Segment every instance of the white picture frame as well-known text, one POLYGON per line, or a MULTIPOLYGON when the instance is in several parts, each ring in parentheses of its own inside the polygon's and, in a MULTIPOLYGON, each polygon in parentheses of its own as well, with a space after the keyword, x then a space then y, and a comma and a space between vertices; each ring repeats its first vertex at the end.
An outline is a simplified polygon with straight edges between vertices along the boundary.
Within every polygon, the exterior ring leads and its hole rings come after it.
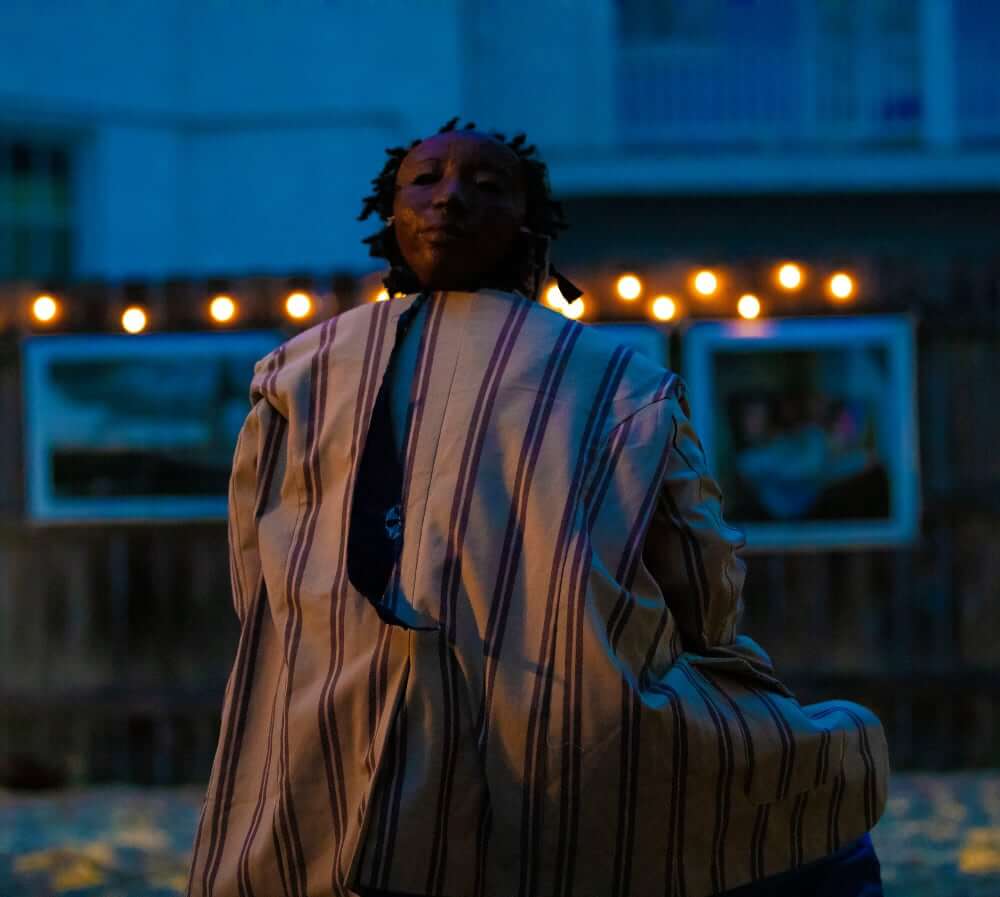
POLYGON ((237 433, 250 409, 249 388, 255 362, 285 340, 278 331, 242 331, 212 333, 78 334, 30 336, 21 342, 21 355, 26 479, 25 510, 28 522, 46 524, 225 519, 227 511, 227 485, 237 433))
POLYGON ((919 451, 915 367, 915 323, 909 316, 842 316, 783 319, 707 321, 692 323, 682 335, 683 375, 687 383, 693 423, 703 445, 710 469, 722 488, 726 520, 746 534, 748 551, 835 550, 900 546, 912 543, 919 535, 920 513, 919 451))

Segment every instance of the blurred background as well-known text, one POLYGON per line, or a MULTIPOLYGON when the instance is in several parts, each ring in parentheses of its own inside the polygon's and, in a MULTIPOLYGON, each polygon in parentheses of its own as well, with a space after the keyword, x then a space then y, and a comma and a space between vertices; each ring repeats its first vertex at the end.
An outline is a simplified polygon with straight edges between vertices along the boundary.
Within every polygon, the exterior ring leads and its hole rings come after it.
POLYGON ((389 301, 362 238, 378 228, 356 218, 386 149, 432 133, 453 116, 536 143, 572 227, 553 245, 554 262, 586 292, 569 305, 553 286, 543 299, 555 310, 606 330, 684 374, 692 391, 695 422, 727 497, 727 515, 748 534, 747 631, 770 651, 780 674, 804 703, 843 696, 873 707, 885 723, 896 775, 886 816, 875 831, 889 894, 1000 894, 1000 76, 1000 6, 990 0, 303 0, 4 1, 0 10, 0 880, 0 894, 178 894, 215 748, 223 692, 237 642, 226 555, 225 484, 254 360, 299 330, 364 302, 389 301))

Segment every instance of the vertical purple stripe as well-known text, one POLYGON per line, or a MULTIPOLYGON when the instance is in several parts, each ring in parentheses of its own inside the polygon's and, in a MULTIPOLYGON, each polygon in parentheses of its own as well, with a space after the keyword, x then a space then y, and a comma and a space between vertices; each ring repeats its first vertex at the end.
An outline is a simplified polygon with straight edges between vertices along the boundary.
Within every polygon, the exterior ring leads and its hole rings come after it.
MULTIPOLYGON (((617 581, 624 586, 608 619, 607 627, 608 637, 614 649, 632 613, 633 605, 629 598, 631 587, 641 557, 644 538, 661 489, 673 443, 672 438, 667 443, 659 461, 648 491, 641 504, 632 529, 624 546, 616 577, 617 581)), ((650 404, 660 401, 665 398, 676 379, 676 375, 668 372, 661 381, 650 404)), ((625 439, 634 419, 634 414, 626 419, 617 432, 622 432, 621 441, 625 439)), ((617 452, 621 450, 619 446, 613 449, 617 452)))
POLYGON ((406 758, 408 754, 408 717, 405 701, 401 705, 399 716, 399 741, 398 766, 400 773, 393 782, 392 797, 392 803, 389 810, 389 819, 391 823, 386 830, 386 845, 384 853, 385 863, 377 880, 382 888, 388 886, 388 874, 393 853, 397 834, 397 826, 406 769, 406 758))
MULTIPOLYGON (((567 596, 567 612, 569 631, 565 649, 564 670, 567 686, 564 693, 563 722, 563 763, 561 785, 559 844, 555 894, 561 893, 560 884, 570 892, 573 888, 578 838, 581 753, 582 724, 581 715, 584 597, 590 558, 589 524, 577 538, 570 571, 570 583, 567 596)), ((612 401, 634 354, 633 350, 616 347, 599 391, 599 421, 588 457, 592 455, 610 411, 612 401)))
MULTIPOLYGON (((364 760, 370 777, 374 774, 374 738, 375 720, 381 717, 385 705, 388 676, 388 662, 392 628, 386 621, 379 619, 378 632, 369 670, 369 740, 371 747, 364 760)), ((429 375, 434 355, 426 355, 427 331, 426 326, 421 335, 414 380, 412 384, 405 428, 403 474, 400 498, 405 526, 405 513, 412 470, 412 460, 418 434, 412 433, 416 394, 419 390, 423 379, 429 375)), ((401 568, 401 551, 397 557, 388 589, 390 608, 395 611, 401 568)), ((394 351, 398 341, 399 321, 411 308, 396 318, 397 331, 393 346, 394 351)), ((439 321, 441 311, 438 307, 437 315, 439 321)), ((431 314, 435 311, 432 305, 431 314)))
POLYGON ((687 758, 687 725, 683 705, 679 696, 674 689, 661 683, 655 683, 649 687, 651 691, 665 695, 669 701, 674 722, 673 763, 669 817, 665 856, 665 893, 673 897, 686 894, 686 878, 684 867, 683 817, 686 800, 687 758))
MULTIPOLYGON (((337 848, 331 875, 330 887, 335 897, 341 897, 345 892, 341 878, 342 860, 347 828, 347 794, 335 707, 335 688, 344 662, 344 619, 347 601, 346 546, 347 526, 341 528, 336 557, 336 572, 330 595, 330 662, 323 685, 318 713, 318 721, 327 787, 337 848)), ((354 409, 349 467, 346 473, 340 519, 349 521, 351 499, 373 399, 374 373, 379 370, 387 320, 394 306, 390 303, 379 303, 371 310, 366 338, 365 359, 354 409), (366 427, 362 431, 362 418, 366 427)))
MULTIPOLYGON (((414 463, 431 379, 432 367, 437 348, 441 322, 447 299, 447 293, 429 300, 428 316, 421 334, 407 415, 406 447, 401 498, 403 509, 407 506, 414 463)), ((405 752, 396 757, 392 757, 389 768, 385 771, 393 799, 393 809, 379 820, 377 845, 385 844, 384 852, 380 849, 376 850, 374 865, 377 883, 384 888, 384 879, 391 865, 398 823, 398 811, 405 771, 405 752)), ((392 608, 394 612, 401 576, 401 554, 391 584, 392 608)), ((405 716, 402 736, 405 743, 405 716)), ((405 533, 406 521, 404 512, 403 527, 405 533)))
MULTIPOLYGON (((833 788, 827 818, 827 852, 831 853, 840 848, 839 823, 840 805, 846 785, 845 776, 841 768, 833 780, 833 788)), ((819 719, 842 711, 850 716, 859 729, 859 733, 864 736, 863 726, 858 718, 844 706, 835 706, 810 715, 810 719, 819 719)), ((874 769, 869 766, 869 757, 864 751, 866 744, 862 743, 862 750, 866 768, 865 795, 866 824, 869 830, 873 827, 875 821, 869 822, 869 772, 874 779, 874 769)), ((827 730, 825 739, 821 746, 820 755, 823 760, 823 776, 829 775, 828 765, 831 733, 827 730)), ((873 800, 875 783, 871 782, 873 800)))
POLYGON ((583 327, 570 319, 562 328, 547 363, 539 389, 536 395, 519 455, 504 539, 500 555, 499 572, 490 605, 490 611, 484 641, 484 663, 483 694, 475 727, 480 751, 485 751, 491 717, 492 699, 499 658, 501 654, 519 561, 523 547, 525 516, 530 488, 551 412, 573 349, 583 327))
POLYGON ((288 881, 289 877, 286 871, 283 849, 278 837, 278 828, 273 821, 271 830, 272 836, 272 842, 283 893, 286 897, 290 897, 290 891, 288 881))
POLYGON ((278 816, 281 835, 289 853, 287 860, 292 897, 304 894, 307 888, 307 869, 295 812, 293 792, 289 776, 290 739, 288 722, 302 622, 301 587, 313 540, 322 498, 319 446, 325 415, 328 374, 328 358, 338 320, 334 317, 321 327, 319 346, 310 363, 310 401, 302 463, 302 476, 305 498, 300 527, 295 535, 286 580, 286 599, 288 611, 284 634, 284 648, 286 672, 286 691, 280 732, 278 816))
MULTIPOLYGON (((389 647, 391 640, 391 626, 380 618, 376 625, 378 630, 369 668, 368 732, 370 748, 365 755, 365 765, 370 778, 374 773, 374 753, 376 720, 380 718, 383 711, 387 688, 389 647)), ((389 591, 391 596, 390 602, 394 609, 399 570, 398 562, 394 569, 389 591)), ((391 356, 398 342, 400 321, 408 309, 396 317, 393 345, 387 365, 391 364, 391 356)), ((404 481, 402 485, 401 500, 404 510, 406 505, 407 485, 409 475, 404 462, 404 481)), ((385 378, 375 389, 375 381, 372 377, 368 390, 377 402, 377 394, 385 384, 385 378)), ((407 433, 409 428, 409 420, 412 410, 412 401, 407 416, 407 433)), ((367 443, 367 429, 363 439, 367 443)))
POLYGON ((841 802, 846 785, 845 775, 841 773, 834 778, 834 788, 828 815, 828 852, 832 853, 839 849, 841 845, 839 830, 839 815, 841 802))
MULTIPOLYGON (((447 293, 442 293, 439 298, 432 297, 428 301, 427 319, 420 335, 420 342, 415 362, 414 381, 411 386, 405 430, 405 453, 401 499, 403 509, 407 506, 416 454, 430 385, 441 325, 447 301, 447 293)), ((390 593, 392 600, 390 610, 396 612, 396 601, 402 570, 397 564, 390 593)), ((405 533, 405 512, 402 524, 405 533)))
POLYGON ((519 299, 510 308, 486 370, 474 410, 469 435, 463 451, 451 514, 444 567, 440 614, 441 636, 439 640, 441 669, 446 700, 443 707, 444 753, 426 890, 434 895, 442 891, 447 849, 447 832, 450 810, 451 792, 458 739, 458 685, 451 646, 456 636, 455 604, 461 582, 461 565, 465 534, 479 461, 501 378, 532 304, 529 300, 519 299))
POLYGON ((875 824, 875 807, 877 803, 877 798, 874 763, 868 736, 863 722, 855 712, 843 706, 842 711, 853 720, 858 730, 860 738, 861 751, 865 766, 864 799, 866 826, 869 831, 875 824))
MULTIPOLYGON (((261 628, 263 624, 263 606, 266 601, 261 575, 261 582, 257 592, 258 609, 254 616, 249 637, 249 647, 245 650, 248 641, 241 637, 235 664, 234 686, 230 696, 228 720, 230 725, 223 739, 223 753, 220 764, 221 774, 216 793, 210 840, 202 882, 203 894, 210 897, 220 862, 228 826, 228 812, 235 783, 235 774, 239 761, 261 628), (220 793, 226 796, 221 802, 218 798, 220 793)), ((275 368, 270 376, 271 380, 276 377, 285 356, 279 351, 275 368)))
MULTIPOLYGON (((240 897, 254 897, 249 872, 249 852, 252 844, 256 837, 263 813, 270 768, 277 688, 275 689, 268 732, 268 742, 264 765, 264 772, 259 786, 257 802, 240 853, 237 878, 240 897)), ((271 448, 266 451, 269 461, 266 466, 266 485, 258 494, 256 517, 260 517, 270 490, 278 454, 278 450, 283 440, 286 421, 276 414, 277 430, 282 434, 272 443, 271 448)))
POLYGON ((685 831, 685 810, 688 805, 686 794, 688 781, 688 749, 687 726, 685 708, 679 696, 675 691, 674 695, 681 736, 680 740, 681 752, 679 767, 680 776, 679 791, 677 838, 676 843, 677 857, 678 897, 686 897, 687 889, 685 865, 686 846, 685 831))
POLYGON ((793 810, 791 827, 790 846, 790 866, 795 867, 801 866, 803 861, 803 819, 808 797, 808 792, 804 792, 797 796, 793 810))
POLYGON ((310 391, 305 443, 302 454, 301 469, 305 495, 304 508, 297 519, 286 574, 286 603, 288 611, 283 637, 283 648, 286 672, 285 697, 279 732, 278 797, 276 812, 277 835, 276 842, 288 855, 278 857, 287 864, 287 875, 292 894, 296 896, 306 889, 306 865, 294 809, 293 793, 288 773, 290 751, 288 721, 301 626, 301 585, 313 537, 321 499, 318 444, 325 408, 328 356, 338 321, 334 317, 320 328, 319 345, 310 360, 310 391))
MULTIPOLYGON (((548 719, 555 662, 556 629, 558 624, 558 610, 570 539, 572 517, 576 511, 583 484, 604 420, 598 413, 602 404, 599 396, 593 405, 585 427, 555 546, 543 624, 540 665, 542 675, 536 676, 529 716, 522 807, 522 858, 520 884, 520 897, 529 897, 536 890, 537 858, 532 846, 537 833, 542 830, 543 801, 542 794, 545 784, 546 743, 543 721, 548 719)), ((607 384, 607 371, 602 386, 607 384)))
MULTIPOLYGON (((622 727, 627 736, 622 743, 621 772, 614 887, 616 894, 627 894, 631 875, 631 866, 634 849, 634 820, 637 804, 640 723, 643 704, 638 694, 634 694, 628 681, 623 678, 622 727)), ((629 597, 641 554, 643 536, 648 528, 648 518, 661 486, 670 447, 669 440, 649 489, 642 503, 620 558, 615 578, 622 586, 618 600, 609 617, 606 625, 609 642, 614 651, 634 606, 629 597)), ((613 472, 635 417, 631 415, 614 431, 593 488, 588 498, 592 503, 591 528, 595 521, 613 472)), ((659 401, 666 395, 675 378, 674 374, 667 374, 657 390, 654 401, 659 401)), ((655 651, 659 638, 659 631, 654 637, 651 650, 655 651)), ((661 619, 661 632, 667 618, 666 612, 661 619)))
POLYGON ((771 696, 751 686, 750 689, 763 703, 772 719, 782 744, 781 762, 779 780, 778 799, 783 801, 788 795, 796 752, 794 735, 788 723, 777 709, 771 696))
MULTIPOLYGON (((548 359, 529 418, 518 459, 504 539, 500 554, 497 578, 490 604, 483 651, 484 660, 483 689, 479 711, 474 726, 481 761, 484 765, 492 715, 492 701, 499 661, 502 650, 517 572, 523 547, 525 519, 530 488, 550 418, 570 357, 583 328, 575 321, 567 321, 561 329, 548 359)), ((485 862, 490 822, 488 799, 482 810, 478 828, 476 866, 481 871, 485 862)))
MULTIPOLYGON (((622 587, 619 591, 618 599, 607 619, 606 626, 607 636, 613 651, 617 651, 617 643, 630 615, 631 604, 628 599, 631 583, 625 582, 632 559, 628 547, 633 541, 639 538, 637 531, 642 524, 641 515, 636 520, 626 540, 626 546, 622 552, 617 566, 615 579, 622 587)), ((632 426, 633 417, 629 417, 615 432, 611 446, 608 482, 617 463, 632 426)), ((603 488, 597 500, 603 502, 604 494, 603 488)), ((637 571, 637 565, 634 565, 633 572, 637 571)))
MULTIPOLYGON (((704 569, 701 561, 700 548, 694 535, 685 521, 679 508, 670 492, 665 490, 662 494, 669 511, 672 522, 679 535, 684 559, 686 575, 696 599, 693 606, 696 612, 695 624, 700 634, 704 635, 704 609, 706 600, 707 588, 704 569)), ((673 442, 676 448, 676 430, 673 442)))
MULTIPOLYGON (((388 826, 388 819, 396 815, 404 776, 400 775, 392 780, 384 780, 382 799, 372 852, 372 870, 371 877, 375 887, 384 890, 388 888, 388 874, 389 864, 383 861, 391 854, 393 841, 395 837, 395 827, 388 826)), ((404 700, 400 705, 399 713, 395 717, 390 741, 387 745, 387 750, 391 751, 393 768, 405 772, 407 731, 406 705, 404 700)))
POLYGON ((194 847, 192 859, 189 870, 186 897, 195 897, 194 890, 195 883, 197 876, 197 862, 201 844, 205 819, 208 813, 208 804, 203 804, 202 810, 199 816, 199 820, 194 841, 194 847))
POLYGON ((619 769, 619 795, 611 897, 628 897, 631 874, 631 863, 634 844, 634 811, 637 792, 637 769, 641 715, 641 701, 623 676, 621 684, 621 712, 624 736, 620 742, 619 769))
POLYGON ((745 717, 741 709, 728 692, 719 684, 714 675, 704 670, 702 674, 714 687, 719 694, 729 705, 736 717, 743 737, 747 770, 744 782, 744 791, 749 794, 754 776, 755 762, 755 753, 751 733, 745 717))
POLYGON ((213 819, 212 835, 203 876, 203 891, 209 897, 212 893, 225 842, 233 791, 235 787, 235 775, 241 754, 242 739, 244 735, 251 691, 266 603, 266 593, 262 582, 258 590, 256 611, 253 615, 249 636, 240 640, 236 663, 237 675, 230 703, 230 717, 234 719, 225 741, 222 764, 223 770, 228 770, 221 786, 222 796, 217 793, 213 819))
MULTIPOLYGON (((483 897, 485 889, 487 847, 492 829, 492 799, 487 786, 485 796, 482 802, 477 828, 475 867, 475 876, 473 888, 473 897, 483 897)), ((486 783, 484 767, 483 772, 485 787, 486 783)))
POLYGON ((266 804, 267 790, 270 773, 273 739, 274 724, 276 713, 278 689, 275 688, 272 700, 272 705, 267 736, 268 743, 264 763, 264 770, 259 787, 257 800, 249 828, 240 852, 239 865, 239 875, 240 897, 253 897, 249 867, 249 857, 252 846, 256 839, 266 804))
POLYGON ((732 781, 734 773, 734 753, 731 734, 718 707, 688 664, 684 663, 681 668, 686 677, 702 699, 708 711, 714 727, 719 751, 719 776, 716 783, 716 810, 713 843, 712 877, 713 889, 715 892, 726 890, 725 875, 725 838, 729 820, 732 781))
POLYGON ((751 842, 751 865, 753 880, 755 881, 765 877, 764 846, 766 839, 766 835, 770 805, 765 804, 758 806, 751 842))
POLYGON ((817 777, 816 785, 818 786, 824 782, 828 773, 830 748, 832 739, 830 731, 824 731, 822 737, 822 743, 819 753, 817 777))

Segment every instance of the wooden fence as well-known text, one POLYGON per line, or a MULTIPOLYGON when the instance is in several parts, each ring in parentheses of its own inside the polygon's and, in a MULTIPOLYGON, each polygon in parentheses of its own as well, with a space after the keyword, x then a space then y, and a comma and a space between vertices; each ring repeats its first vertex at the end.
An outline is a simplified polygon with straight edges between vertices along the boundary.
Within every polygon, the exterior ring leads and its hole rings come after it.
MULTIPOLYGON (((745 629, 770 651, 783 678, 804 702, 844 696, 871 706, 886 723, 894 768, 946 768, 1000 765, 1000 407, 1000 327, 920 327, 919 404, 924 514, 920 542, 904 550, 749 556, 745 629)), ((230 600, 224 524, 30 528, 11 513, 0 529, 0 758, 21 752, 66 769, 74 782, 122 781, 163 784, 206 781, 215 747, 223 686, 235 653, 237 628, 230 600)), ((0 469, 8 473, 0 502, 9 512, 18 506, 21 470, 17 376, 10 353, 0 369, 0 410, 5 430, 0 442, 0 469)))

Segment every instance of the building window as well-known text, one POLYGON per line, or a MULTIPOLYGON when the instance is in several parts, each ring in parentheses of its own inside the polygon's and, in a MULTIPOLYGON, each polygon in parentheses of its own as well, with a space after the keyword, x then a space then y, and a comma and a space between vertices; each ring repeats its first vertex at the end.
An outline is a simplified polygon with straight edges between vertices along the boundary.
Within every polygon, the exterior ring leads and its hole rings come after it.
POLYGON ((69 276, 71 264, 71 206, 70 159, 67 147, 39 141, 0 137, 0 278, 10 279, 69 276))
POLYGON ((769 149, 795 144, 914 144, 919 140, 923 109, 918 8, 911 0, 617 0, 619 120, 625 145, 727 145, 769 149))
POLYGON ((718 0, 618 0, 619 39, 625 44, 672 43, 691 45, 711 45, 719 42, 720 23, 725 12, 724 5, 718 0))

